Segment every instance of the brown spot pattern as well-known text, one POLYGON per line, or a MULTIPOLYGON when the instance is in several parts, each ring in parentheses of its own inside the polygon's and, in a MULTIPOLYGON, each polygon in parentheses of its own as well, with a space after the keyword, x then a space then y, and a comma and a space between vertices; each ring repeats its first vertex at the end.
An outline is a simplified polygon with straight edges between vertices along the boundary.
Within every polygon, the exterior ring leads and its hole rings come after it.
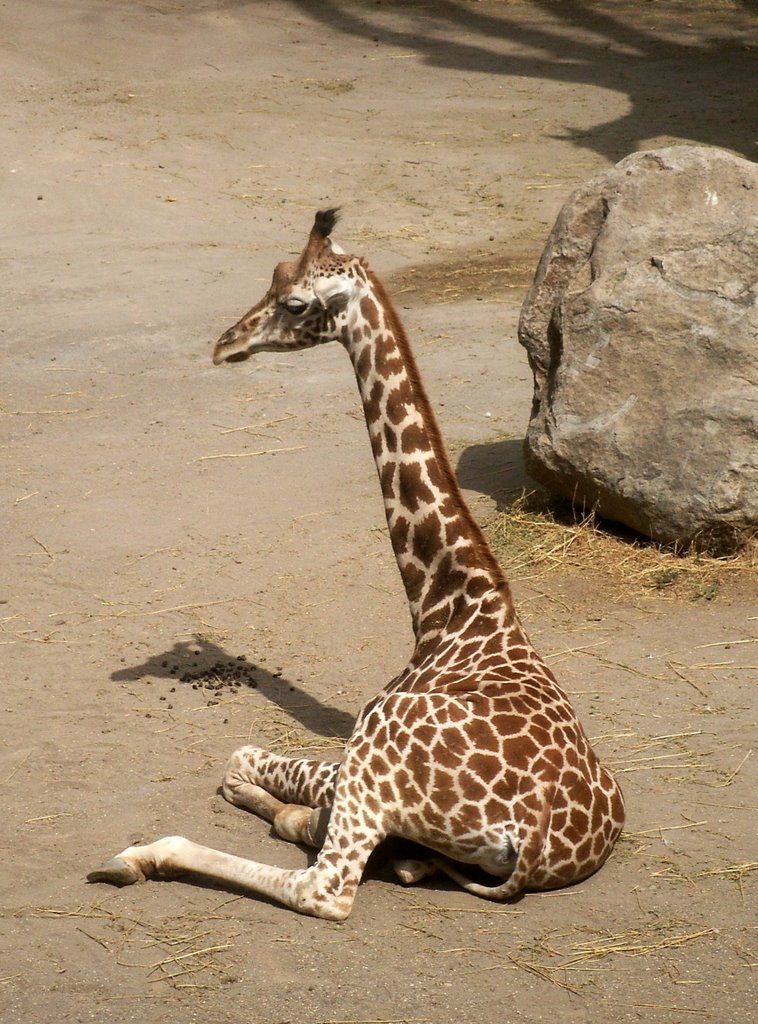
POLYGON ((459 862, 476 862, 502 874, 494 892, 472 883, 471 891, 507 898, 525 887, 549 888, 585 878, 606 859, 624 821, 623 799, 616 782, 597 760, 569 702, 519 627, 508 586, 460 493, 404 331, 381 284, 358 258, 334 255, 327 240, 336 215, 320 213, 300 261, 278 265, 269 294, 220 340, 241 351, 249 334, 262 335, 277 316, 278 297, 285 289, 312 288, 320 278, 342 275, 354 282, 354 295, 345 308, 316 314, 282 341, 282 348, 303 347, 340 337, 353 359, 384 498, 391 538, 411 610, 417 644, 409 664, 360 715, 343 764, 284 758, 251 747, 230 762, 229 772, 287 803, 333 808, 328 835, 316 866, 320 882, 311 898, 315 904, 349 906, 368 852, 388 830, 407 836, 459 862), (507 861, 510 848, 516 848, 515 862, 507 861))

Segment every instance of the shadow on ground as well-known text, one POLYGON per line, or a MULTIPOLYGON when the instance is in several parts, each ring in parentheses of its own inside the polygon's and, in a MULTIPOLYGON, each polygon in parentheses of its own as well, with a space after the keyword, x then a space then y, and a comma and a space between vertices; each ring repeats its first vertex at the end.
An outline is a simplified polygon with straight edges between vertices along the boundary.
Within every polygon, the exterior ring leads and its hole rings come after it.
POLYGON ((243 655, 234 655, 201 635, 190 640, 177 642, 171 649, 151 656, 141 663, 118 670, 111 674, 111 679, 116 682, 138 681, 147 677, 169 679, 202 691, 213 703, 215 694, 253 689, 257 690, 267 699, 288 713, 306 729, 314 734, 341 741, 349 737, 353 729, 354 717, 343 710, 321 703, 296 682, 286 678, 280 670, 271 671, 249 660, 243 655))
POLYGON ((519 438, 471 445, 460 454, 456 472, 459 483, 465 489, 487 495, 495 501, 498 511, 506 509, 525 491, 534 491, 539 486, 527 474, 524 461, 523 440, 519 438))
MULTIPOLYGON (((697 143, 726 147, 755 159, 755 112, 745 100, 755 76, 755 60, 748 38, 733 24, 714 35, 688 38, 680 32, 676 40, 667 37, 670 26, 650 4, 644 12, 637 6, 623 4, 613 11, 581 0, 543 1, 538 3, 548 17, 531 21, 504 4, 494 13, 460 0, 440 0, 434 4, 410 2, 392 6, 393 20, 388 24, 383 5, 348 3, 342 0, 290 0, 304 14, 329 26, 336 33, 364 39, 367 45, 400 48, 421 56, 428 65, 468 72, 558 81, 614 91, 628 96, 630 111, 618 119, 584 129, 565 123, 556 136, 597 152, 615 162, 648 139, 666 135, 697 143), (666 87, 661 86, 661 65, 666 69, 666 87)), ((248 7, 248 0, 223 0, 223 7, 248 7)), ((742 0, 741 6, 750 13, 755 8, 754 0, 742 0)))

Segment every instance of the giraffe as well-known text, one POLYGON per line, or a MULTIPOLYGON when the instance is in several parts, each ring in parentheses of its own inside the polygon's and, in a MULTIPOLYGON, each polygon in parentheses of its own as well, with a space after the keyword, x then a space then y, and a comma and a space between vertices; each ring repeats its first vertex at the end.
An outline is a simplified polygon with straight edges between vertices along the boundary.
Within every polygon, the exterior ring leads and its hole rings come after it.
POLYGON ((369 855, 389 835, 423 846, 425 855, 396 862, 397 877, 408 885, 440 870, 469 893, 502 901, 522 892, 557 888, 586 879, 605 862, 624 824, 623 796, 611 773, 600 764, 567 697, 529 641, 516 614, 509 584, 460 492, 404 330, 382 284, 361 258, 347 255, 330 239, 338 210, 319 211, 300 259, 277 265, 267 294, 216 342, 213 364, 237 361, 264 350, 294 350, 336 340, 345 348, 354 368, 381 487, 390 539, 407 596, 415 641, 408 666, 361 710, 340 762, 282 757, 248 744, 232 754, 221 787, 226 799, 267 819, 281 837, 319 849, 313 865, 290 871, 197 845, 178 835, 126 849, 87 877, 119 885, 188 872, 246 892, 266 896, 299 912, 334 921, 348 917, 369 855))

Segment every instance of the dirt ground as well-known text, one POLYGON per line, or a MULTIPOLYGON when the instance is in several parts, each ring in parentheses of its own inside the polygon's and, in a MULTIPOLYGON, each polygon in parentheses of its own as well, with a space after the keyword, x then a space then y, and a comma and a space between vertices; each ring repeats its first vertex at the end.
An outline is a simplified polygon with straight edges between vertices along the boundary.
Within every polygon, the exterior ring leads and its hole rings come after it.
POLYGON ((174 833, 281 866, 302 866, 306 853, 271 836, 267 825, 224 803, 216 792, 224 762, 234 747, 250 740, 284 751, 334 752, 363 702, 403 666, 412 638, 349 362, 330 346, 291 358, 266 354, 240 367, 212 368, 208 345, 261 295, 275 262, 301 247, 318 206, 342 205, 338 242, 368 257, 395 295, 472 507, 485 524, 525 485, 520 446, 530 409, 531 375, 515 336, 519 307, 552 222, 573 186, 636 149, 685 141, 721 145, 755 159, 755 8, 749 3, 334 2, 214 0, 6 0, 0 4, 3 390, 1 411, 0 740, 0 1015, 4 1021, 331 1022, 746 1021, 752 1012, 756 781, 754 705, 756 606, 749 578, 727 570, 709 588, 618 586, 562 563, 549 573, 517 570, 514 586, 522 619, 575 701, 600 754, 622 775, 629 829, 602 872, 578 887, 498 907, 434 882, 403 890, 377 858, 344 925, 303 918, 274 905, 182 881, 118 889, 85 883, 85 872, 128 844, 174 833))

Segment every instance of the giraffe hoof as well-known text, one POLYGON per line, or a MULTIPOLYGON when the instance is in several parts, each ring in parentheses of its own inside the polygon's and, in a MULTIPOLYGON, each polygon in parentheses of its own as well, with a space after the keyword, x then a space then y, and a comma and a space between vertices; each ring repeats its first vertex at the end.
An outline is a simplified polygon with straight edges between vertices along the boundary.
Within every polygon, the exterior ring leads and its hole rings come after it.
POLYGON ((144 877, 131 865, 119 857, 114 857, 106 863, 87 874, 87 882, 107 882, 114 885, 121 886, 129 885, 139 881, 143 881, 144 877))
POLYGON ((436 873, 437 869, 437 864, 435 860, 431 859, 427 860, 417 859, 399 859, 394 861, 392 865, 395 873, 400 882, 404 885, 412 885, 436 873))

